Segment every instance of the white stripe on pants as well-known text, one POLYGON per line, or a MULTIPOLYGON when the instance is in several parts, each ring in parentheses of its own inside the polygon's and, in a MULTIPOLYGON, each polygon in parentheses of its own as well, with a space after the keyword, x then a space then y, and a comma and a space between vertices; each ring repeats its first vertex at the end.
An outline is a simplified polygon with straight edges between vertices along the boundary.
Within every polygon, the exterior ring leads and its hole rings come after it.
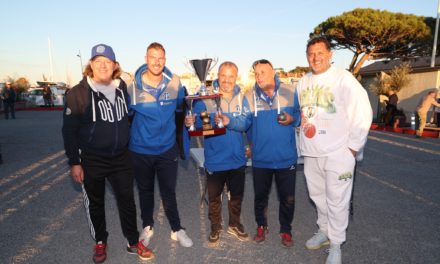
POLYGON ((349 203, 351 195, 353 183, 353 178, 355 159, 351 152, 346 146, 324 157, 304 157, 304 172, 310 197, 316 205, 318 218, 317 223, 321 231, 326 234, 332 243, 339 244, 343 243, 346 239, 346 229, 348 225, 349 207, 349 203))

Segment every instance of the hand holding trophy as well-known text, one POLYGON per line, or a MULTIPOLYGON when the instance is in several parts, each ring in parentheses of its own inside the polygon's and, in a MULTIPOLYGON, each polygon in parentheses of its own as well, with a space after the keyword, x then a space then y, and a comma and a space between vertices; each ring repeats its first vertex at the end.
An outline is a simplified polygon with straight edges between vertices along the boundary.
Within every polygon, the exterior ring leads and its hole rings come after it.
POLYGON ((188 131, 195 131, 195 121, 196 115, 194 114, 193 113, 191 109, 187 112, 185 119, 185 124, 187 128, 188 126, 188 131))

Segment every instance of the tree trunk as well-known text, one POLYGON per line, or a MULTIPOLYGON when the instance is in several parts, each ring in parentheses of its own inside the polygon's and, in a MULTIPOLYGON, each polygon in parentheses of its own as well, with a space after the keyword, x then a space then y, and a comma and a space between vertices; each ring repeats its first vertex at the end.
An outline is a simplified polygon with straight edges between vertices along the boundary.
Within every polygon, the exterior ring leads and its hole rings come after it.
POLYGON ((349 71, 352 72, 353 72, 354 65, 355 65, 357 60, 360 53, 361 52, 356 51, 353 56, 352 59, 352 60, 349 67, 349 71))
POLYGON ((352 73, 355 77, 357 77, 360 70, 365 61, 371 56, 371 53, 367 53, 363 54, 361 58, 356 65, 353 70, 352 73))

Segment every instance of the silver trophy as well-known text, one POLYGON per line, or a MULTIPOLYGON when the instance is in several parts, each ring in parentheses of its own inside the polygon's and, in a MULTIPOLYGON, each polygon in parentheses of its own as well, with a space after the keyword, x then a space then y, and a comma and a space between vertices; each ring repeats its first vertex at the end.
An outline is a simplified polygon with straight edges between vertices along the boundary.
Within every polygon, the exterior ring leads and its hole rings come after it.
MULTIPOLYGON (((212 92, 208 93, 207 89, 207 85, 208 81, 206 79, 209 72, 216 64, 218 60, 216 59, 207 58, 205 59, 196 59, 187 61, 187 65, 191 65, 194 71, 201 83, 197 93, 188 91, 189 95, 185 97, 189 108, 188 115, 193 115, 192 107, 194 100, 200 100, 211 99, 215 100, 217 106, 216 113, 221 115, 220 102, 220 98, 222 95, 219 91, 214 88, 212 92)), ((203 113, 199 113, 203 124, 201 129, 196 129, 194 125, 190 126, 189 131, 189 136, 206 136, 222 134, 226 133, 224 126, 220 120, 219 124, 215 127, 212 127, 208 111, 203 113)))
MULTIPOLYGON (((193 99, 188 99, 186 100, 185 100, 187 111, 186 116, 189 117, 193 117, 193 112, 192 108, 193 104, 192 103, 193 99)), ((186 96, 187 98, 189 97, 193 97, 194 95, 194 93, 189 89, 185 86, 183 86, 186 91, 186 94, 190 96, 186 96)), ((193 122, 188 129, 188 131, 195 131, 195 125, 193 122)))

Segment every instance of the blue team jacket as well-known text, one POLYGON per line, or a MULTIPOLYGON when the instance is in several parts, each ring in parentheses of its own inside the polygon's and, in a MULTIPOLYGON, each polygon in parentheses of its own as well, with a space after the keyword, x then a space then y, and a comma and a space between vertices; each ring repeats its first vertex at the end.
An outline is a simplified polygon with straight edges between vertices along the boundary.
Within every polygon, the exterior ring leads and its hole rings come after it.
POLYGON ((287 168, 297 163, 298 158, 296 145, 295 132, 294 128, 300 124, 300 111, 297 93, 294 86, 281 83, 277 77, 275 77, 275 92, 273 98, 270 98, 264 94, 260 87, 256 84, 252 90, 246 94, 243 103, 243 108, 244 116, 240 116, 231 121, 228 127, 238 130, 247 130, 248 138, 252 144, 252 166, 259 168, 267 168, 276 169, 287 168), (277 120, 278 112, 288 112, 294 119, 293 123, 289 126, 280 125, 277 120))
POLYGON ((144 64, 136 71, 134 80, 128 89, 130 100, 130 110, 134 112, 134 116, 131 126, 131 136, 129 144, 129 149, 134 152, 141 154, 154 155, 158 155, 163 153, 172 148, 176 142, 176 135, 175 114, 176 110, 179 111, 184 101, 184 90, 180 83, 180 79, 165 67, 163 71, 163 79, 157 88, 159 91, 156 97, 147 91, 149 90, 142 86, 141 76, 146 71, 148 66, 144 64))
MULTIPOLYGON (((204 167, 210 172, 236 169, 246 165, 246 161, 244 147, 243 132, 240 130, 235 130, 226 126, 227 129, 226 133, 221 135, 205 136, 204 141, 204 154, 205 158, 204 167)), ((242 101, 243 95, 240 94, 240 87, 236 85, 234 88, 234 97, 229 101, 225 98, 220 98, 220 104, 223 115, 226 115, 232 119, 237 116, 242 115, 242 101)), ((211 125, 215 126, 214 118, 217 107, 215 100, 211 99, 195 100, 193 111, 197 114, 196 121, 196 128, 201 130, 202 124, 201 120, 199 117, 201 111, 207 110, 210 114, 211 120, 211 125)), ((217 85, 218 80, 214 80, 214 85, 217 85)))

